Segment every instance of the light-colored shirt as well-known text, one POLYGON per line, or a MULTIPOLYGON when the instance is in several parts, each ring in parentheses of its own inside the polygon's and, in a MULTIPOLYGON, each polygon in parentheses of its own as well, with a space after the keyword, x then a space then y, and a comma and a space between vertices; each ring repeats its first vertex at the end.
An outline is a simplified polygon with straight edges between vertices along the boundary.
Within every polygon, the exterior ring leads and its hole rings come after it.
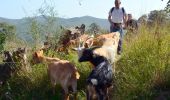
POLYGON ((110 9, 109 14, 112 18, 111 19, 113 23, 123 23, 123 19, 125 13, 126 14, 125 10, 124 9, 124 14, 121 6, 118 10, 115 6, 113 10, 112 13, 110 9))

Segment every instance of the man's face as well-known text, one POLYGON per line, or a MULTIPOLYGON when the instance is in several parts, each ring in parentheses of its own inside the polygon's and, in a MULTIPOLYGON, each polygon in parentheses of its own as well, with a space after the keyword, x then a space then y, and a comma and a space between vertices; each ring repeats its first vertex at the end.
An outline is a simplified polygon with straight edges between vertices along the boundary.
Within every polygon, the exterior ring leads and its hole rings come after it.
POLYGON ((115 7, 118 7, 119 8, 121 3, 120 0, 115 0, 115 7))

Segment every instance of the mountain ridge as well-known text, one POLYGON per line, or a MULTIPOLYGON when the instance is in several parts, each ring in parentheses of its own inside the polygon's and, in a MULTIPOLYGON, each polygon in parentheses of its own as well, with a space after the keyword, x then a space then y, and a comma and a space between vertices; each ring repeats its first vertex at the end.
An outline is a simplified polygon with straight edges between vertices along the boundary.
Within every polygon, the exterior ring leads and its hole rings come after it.
MULTIPOLYGON (((67 18, 56 17, 55 25, 59 27, 60 26, 64 26, 62 27, 68 28, 72 27, 79 26, 82 24, 85 24, 86 26, 86 28, 87 30, 90 25, 90 24, 95 23, 101 27, 102 29, 109 30, 109 23, 107 19, 98 18, 90 16, 83 16, 79 17, 67 18)), ((16 27, 17 35, 22 38, 27 38, 29 37, 27 33, 28 33, 29 29, 30 21, 30 19, 34 17, 26 17, 19 19, 12 19, 8 18, 0 17, 0 23, 4 23, 3 22, 13 25, 17 26, 16 27)), ((38 16, 34 18, 36 19, 36 20, 41 23, 44 23, 45 21, 43 16, 38 16)))

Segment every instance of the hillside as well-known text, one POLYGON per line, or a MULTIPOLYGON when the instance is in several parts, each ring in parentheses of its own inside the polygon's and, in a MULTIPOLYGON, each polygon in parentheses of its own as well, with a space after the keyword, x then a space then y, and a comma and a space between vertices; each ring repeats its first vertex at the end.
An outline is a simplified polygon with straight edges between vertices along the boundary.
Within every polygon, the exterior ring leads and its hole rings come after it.
MULTIPOLYGON (((63 26, 67 28, 72 27, 79 25, 80 26, 81 24, 85 24, 87 29, 88 27, 91 23, 97 23, 101 28, 105 29, 109 29, 109 24, 107 20, 108 19, 102 19, 89 16, 84 16, 82 17, 66 18, 61 18, 57 17, 56 20, 55 25, 58 26, 62 25, 63 26)), ((29 27, 29 22, 30 22, 29 18, 15 19, 9 19, 0 17, 0 22, 3 22, 11 24, 16 26, 17 32, 17 36, 22 37, 20 38, 28 39, 29 37, 29 35, 25 33, 29 32, 28 31, 29 27)), ((45 20, 44 19, 42 16, 38 16, 36 19, 38 22, 43 23, 44 23, 45 20)))

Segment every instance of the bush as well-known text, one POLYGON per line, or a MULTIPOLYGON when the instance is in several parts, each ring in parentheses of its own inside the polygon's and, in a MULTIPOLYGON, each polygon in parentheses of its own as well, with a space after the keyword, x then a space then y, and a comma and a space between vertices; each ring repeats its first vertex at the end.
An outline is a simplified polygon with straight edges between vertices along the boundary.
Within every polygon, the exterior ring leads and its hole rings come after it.
POLYGON ((170 40, 170 34, 167 33, 167 29, 165 28, 160 29, 160 28, 147 29, 147 27, 144 27, 140 29, 139 33, 131 38, 130 41, 124 41, 124 52, 121 58, 117 63, 116 84, 117 89, 116 92, 115 97, 120 99, 121 100, 141 99, 144 100, 148 99, 152 99, 158 95, 156 95, 157 87, 160 85, 164 86, 166 84, 166 80, 168 82, 170 81, 167 77, 167 68, 169 68, 169 62, 170 46, 168 41, 170 40))

